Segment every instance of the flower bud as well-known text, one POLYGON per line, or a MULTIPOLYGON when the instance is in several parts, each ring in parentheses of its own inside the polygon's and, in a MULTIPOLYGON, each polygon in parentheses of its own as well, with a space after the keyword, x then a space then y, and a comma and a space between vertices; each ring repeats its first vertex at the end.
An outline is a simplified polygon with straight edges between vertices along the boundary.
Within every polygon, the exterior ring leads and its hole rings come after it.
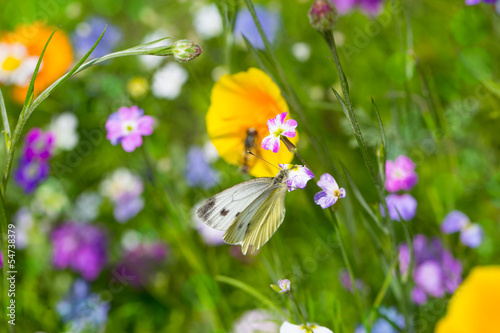
POLYGON ((188 40, 178 40, 173 44, 172 51, 174 58, 180 62, 186 62, 192 60, 197 57, 203 52, 200 46, 188 40))
POLYGON ((333 30, 334 27, 337 20, 337 11, 333 4, 330 0, 316 0, 312 5, 309 14, 309 21, 313 28, 321 32, 329 31, 333 30))

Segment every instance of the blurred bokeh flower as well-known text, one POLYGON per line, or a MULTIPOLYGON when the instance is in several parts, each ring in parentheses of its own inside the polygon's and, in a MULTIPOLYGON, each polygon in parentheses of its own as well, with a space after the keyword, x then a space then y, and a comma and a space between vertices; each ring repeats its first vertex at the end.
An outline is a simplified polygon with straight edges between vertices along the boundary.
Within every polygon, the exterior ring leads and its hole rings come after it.
POLYGON ((288 178, 287 182, 288 190, 291 191, 298 189, 296 188, 304 189, 306 186, 308 181, 314 178, 314 174, 306 167, 301 165, 285 164, 279 164, 280 168, 288 170, 288 178))
POLYGON ((334 332, 327 328, 316 324, 307 323, 307 326, 303 325, 296 325, 292 324, 287 321, 286 321, 281 325, 279 333, 308 333, 312 332, 317 333, 332 333, 334 332))
POLYGON ((141 196, 144 190, 144 186, 140 177, 124 168, 119 168, 105 178, 100 185, 101 194, 111 200, 114 206, 114 217, 119 222, 126 222, 137 215, 144 208, 144 200, 141 196))
POLYGON ((110 115, 106 123, 107 137, 114 146, 120 143, 126 152, 131 152, 142 145, 143 141, 142 136, 148 136, 152 134, 153 130, 154 119, 150 116, 144 115, 144 111, 136 106, 131 106, 130 108, 124 107, 120 107, 118 111, 110 115))
POLYGON ((31 129, 24 137, 24 144, 22 148, 22 154, 25 160, 30 161, 34 160, 41 161, 45 161, 49 159, 53 156, 55 146, 56 138, 54 134, 50 131, 44 132, 39 128, 36 127, 31 129))
POLYGON ((188 78, 188 73, 182 66, 175 62, 168 62, 165 66, 161 68, 154 74, 152 79, 151 90, 154 96, 158 98, 164 98, 170 100, 172 100, 178 97, 181 91, 182 87, 188 78))
POLYGON ((95 225, 82 223, 71 222, 67 222, 53 229, 51 237, 53 248, 53 264, 56 269, 60 269, 69 268, 74 271, 80 273, 83 278, 90 281, 97 278, 107 262, 107 240, 106 233, 100 228, 95 225))
POLYGON ((23 87, 27 85, 35 69, 38 57, 29 55, 26 46, 19 42, 11 43, 0 42, 0 83, 4 85, 15 85, 23 87))
POLYGON ((92 16, 85 21, 78 24, 73 32, 71 37, 74 46, 75 52, 79 57, 83 57, 92 47, 106 27, 106 30, 101 40, 90 56, 94 58, 101 57, 112 52, 117 44, 119 43, 122 38, 121 29, 111 24, 101 17, 96 16, 92 16))
MULTIPOLYGON (((347 268, 344 268, 339 271, 339 280, 341 284, 344 289, 350 291, 352 294, 354 291, 353 285, 352 283, 347 268)), ((358 290, 362 290, 364 288, 364 284, 362 280, 357 278, 356 277, 355 282, 356 286, 358 290)))
MULTIPOLYGON (((402 217, 402 219, 406 221, 413 219, 416 214, 417 206, 417 202, 415 198, 409 194, 405 193, 400 195, 396 194, 391 194, 386 197, 386 202, 389 213, 389 217, 394 221, 400 221, 402 217)), ((380 208, 381 216, 385 217, 385 212, 381 203, 380 208)))
POLYGON ((78 123, 78 119, 74 113, 68 112, 64 112, 60 114, 53 117, 49 127, 50 132, 54 134, 55 140, 55 147, 56 149, 69 151, 76 147, 79 139, 79 135, 77 131, 78 123))
POLYGON ((39 214, 52 221, 56 220, 69 206, 69 200, 63 186, 59 180, 55 178, 50 178, 37 188, 31 206, 32 212, 39 214))
POLYGON ((101 196, 97 192, 87 191, 82 193, 77 197, 74 205, 72 210, 71 217, 75 220, 87 222, 91 222, 95 220, 99 213, 99 209, 101 205, 103 200, 101 196))
POLYGON ((13 223, 16 227, 15 231, 16 241, 15 246, 16 244, 16 249, 24 249, 28 245, 29 239, 29 233, 34 224, 34 218, 30 210, 26 207, 21 207, 15 214, 12 219, 13 223))
MULTIPOLYGON (((240 42, 242 42, 244 36, 255 48, 264 49, 265 47, 264 43, 257 28, 249 10, 245 8, 239 11, 236 17, 234 28, 234 37, 240 42)), ((273 44, 281 24, 280 15, 276 12, 267 9, 261 6, 255 6, 255 11, 258 19, 261 25, 265 35, 271 44, 273 44)))
POLYGON ((331 0, 334 4, 339 14, 345 14, 358 7, 368 16, 375 16, 379 15, 382 11, 383 7, 383 0, 331 0))
POLYGON ((223 24, 222 19, 216 4, 212 4, 206 5, 196 11, 193 23, 195 29, 198 34, 203 39, 208 39, 219 36, 223 31, 223 24))
POLYGON ((68 323, 68 328, 72 333, 95 332, 104 326, 108 319, 108 314, 110 306, 109 302, 103 301, 99 295, 95 293, 91 293, 89 285, 84 280, 76 279, 64 299, 57 304, 56 310, 63 322, 68 323))
MULTIPOLYGON (((405 325, 404 316, 399 313, 395 307, 388 307, 381 306, 378 310, 380 314, 384 316, 377 319, 373 325, 370 333, 398 333, 405 329, 405 325), (399 330, 391 324, 388 320, 389 320, 393 323, 399 327, 399 330)), ((366 329, 361 325, 356 328, 355 333, 367 333, 366 329)))
MULTIPOLYGON (((268 134, 267 120, 288 111, 288 106, 282 96, 279 88, 266 73, 256 68, 251 68, 245 72, 240 72, 233 75, 223 75, 213 87, 211 95, 211 103, 206 117, 207 131, 210 138, 222 159, 231 164, 241 166, 248 162, 250 174, 257 177, 269 176, 274 178, 276 171, 268 164, 250 155, 246 151, 250 151, 275 165, 279 163, 288 164, 293 158, 293 154, 286 149, 282 149, 276 154, 262 149, 258 143, 268 134), (253 143, 250 147, 246 146, 249 129, 253 129, 254 134, 253 143)), ((296 144, 298 140, 298 134, 289 141, 296 144)))
POLYGON ((489 4, 493 4, 498 1, 496 0, 465 0, 466 5, 476 5, 482 2, 489 4))
POLYGON ((265 310, 256 309, 254 310, 250 310, 244 313, 234 324, 233 333, 275 333, 279 330, 279 326, 276 321, 276 316, 274 316, 269 312, 265 310))
POLYGON ((139 287, 144 286, 153 278, 155 273, 158 272, 168 253, 168 247, 162 242, 144 243, 146 242, 135 245, 135 247, 126 251, 123 255, 121 260, 117 265, 116 269, 119 274, 129 276, 128 280, 131 285, 135 287, 139 287))
POLYGON ((220 176, 218 172, 212 168, 210 164, 203 148, 192 146, 189 150, 187 156, 186 170, 185 175, 187 183, 190 187, 200 187, 205 189, 209 189, 216 185, 219 182, 220 176))
POLYGON ((484 237, 484 233, 482 228, 479 224, 471 222, 467 215, 457 210, 454 210, 448 214, 444 219, 441 225, 441 231, 446 234, 460 232, 460 239, 463 244, 469 247, 473 248, 477 248, 481 244, 484 237))
POLYGON ((216 230, 208 226, 200 220, 196 214, 197 210, 205 200, 202 200, 196 204, 191 210, 191 223, 194 229, 195 228, 205 244, 211 246, 216 246, 220 245, 225 244, 223 237, 225 231, 216 230))
POLYGON ((148 91, 149 89, 149 84, 147 80, 143 77, 138 76, 130 79, 127 84, 127 91, 130 95, 132 97, 136 99, 140 99, 144 97, 148 91))
POLYGON ((339 188, 339 187, 335 179, 330 174, 326 173, 320 177, 320 180, 316 183, 323 191, 317 192, 314 198, 315 203, 319 205, 324 209, 325 209, 335 204, 340 198, 344 198, 346 196, 346 192, 344 188, 339 188))
POLYGON ((304 61, 310 60, 309 59, 311 55, 311 47, 306 43, 302 42, 298 42, 294 44, 293 44, 291 49, 292 53, 297 60, 301 62, 306 62, 304 61))
POLYGON ((500 308, 500 266, 479 266, 474 268, 453 295, 448 305, 447 313, 438 323, 435 329, 434 333, 467 333, 471 332, 492 333, 500 332, 500 317, 497 312, 500 308))
POLYGON ((386 167, 386 177, 385 186, 388 192, 397 192, 401 190, 409 191, 417 184, 418 180, 418 176, 415 170, 415 165, 408 156, 399 155, 394 162, 387 159, 385 169, 386 167))
POLYGON ((296 133, 297 122, 292 119, 285 120, 287 116, 287 112, 282 112, 284 113, 279 114, 274 118, 272 118, 267 121, 268 129, 270 134, 263 139, 261 144, 262 148, 266 150, 270 150, 276 153, 280 150, 280 141, 282 136, 289 138, 295 137, 296 133))
MULTIPOLYGON (((450 251, 444 249, 440 240, 435 237, 429 241, 424 235, 420 234, 415 236, 413 241, 414 261, 414 267, 411 273, 415 283, 415 286, 412 291, 412 298, 415 303, 420 305, 426 303, 429 296, 439 298, 444 297, 446 293, 453 293, 461 282, 462 267, 461 262, 454 258, 450 251)), ((399 258, 401 273, 406 274, 408 269, 410 258, 409 248, 407 244, 399 244, 399 258)))
POLYGON ((19 161, 17 169, 14 172, 14 178, 15 183, 23 189, 25 193, 30 193, 34 191, 40 183, 46 179, 50 171, 50 167, 47 161, 43 161, 31 160, 31 161, 21 158, 19 161))
MULTIPOLYGON (((43 58, 42 65, 35 81, 34 92, 35 96, 63 75, 73 61, 73 53, 70 41, 65 32, 59 29, 53 36, 47 48, 43 58)), ((13 32, 9 32, 3 33, 0 37, 0 41, 11 45, 20 43, 25 46, 29 55, 38 58, 40 56, 45 45, 55 28, 51 27, 39 22, 34 23, 18 25, 13 32)), ((28 88, 27 81, 23 84, 15 85, 13 92, 14 100, 20 103, 24 102, 28 88)))

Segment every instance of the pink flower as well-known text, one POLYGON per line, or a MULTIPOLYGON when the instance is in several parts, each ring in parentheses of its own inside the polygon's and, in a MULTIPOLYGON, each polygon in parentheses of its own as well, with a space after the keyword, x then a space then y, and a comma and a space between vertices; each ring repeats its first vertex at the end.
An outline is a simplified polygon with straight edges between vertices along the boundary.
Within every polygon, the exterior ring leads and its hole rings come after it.
POLYGON ((335 204, 339 198, 343 198, 347 195, 344 188, 340 188, 334 178, 330 174, 326 173, 320 177, 320 179, 317 184, 323 191, 317 193, 314 198, 315 203, 319 205, 324 209, 325 209, 335 204))
POLYGON ((418 176, 415 171, 415 165, 408 156, 401 155, 396 158, 394 162, 390 160, 386 161, 386 177, 385 186, 388 192, 397 192, 401 190, 409 191, 415 186, 418 181, 418 176))
POLYGON ((136 106, 129 107, 131 108, 122 107, 116 112, 110 115, 106 123, 107 138, 114 145, 121 143, 124 150, 128 152, 131 152, 142 145, 142 136, 151 135, 153 131, 153 125, 154 121, 151 116, 143 115, 144 111, 136 106))
POLYGON ((289 173, 288 174, 288 178, 287 183, 289 192, 297 189, 298 188, 304 189, 307 183, 310 179, 314 178, 314 174, 306 167, 301 165, 283 164, 278 165, 283 169, 287 169, 289 173))
POLYGON ((268 127, 270 134, 262 140, 262 148, 266 150, 271 150, 275 153, 279 152, 280 144, 280 140, 281 136, 289 137, 290 138, 295 137, 296 134, 295 129, 297 126, 297 122, 292 119, 285 121, 288 112, 283 112, 274 118, 267 121, 268 127))
POLYGON ((278 285, 281 290, 280 289, 279 293, 284 293, 290 291, 291 285, 291 284, 290 280, 286 279, 280 279, 278 283, 278 285))

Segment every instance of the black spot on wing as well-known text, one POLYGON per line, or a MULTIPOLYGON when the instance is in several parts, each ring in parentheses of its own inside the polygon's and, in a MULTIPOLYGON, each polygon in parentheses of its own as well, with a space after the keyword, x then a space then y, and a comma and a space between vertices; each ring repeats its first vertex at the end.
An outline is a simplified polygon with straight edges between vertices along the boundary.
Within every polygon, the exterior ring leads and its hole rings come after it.
POLYGON ((235 216, 236 217, 238 217, 241 213, 242 212, 237 212, 235 216))
POLYGON ((230 211, 223 208, 220 213, 221 216, 226 216, 229 212, 230 211))
POLYGON ((212 210, 216 203, 216 201, 215 197, 212 197, 206 201, 197 211, 197 214, 200 219, 206 219, 212 210))

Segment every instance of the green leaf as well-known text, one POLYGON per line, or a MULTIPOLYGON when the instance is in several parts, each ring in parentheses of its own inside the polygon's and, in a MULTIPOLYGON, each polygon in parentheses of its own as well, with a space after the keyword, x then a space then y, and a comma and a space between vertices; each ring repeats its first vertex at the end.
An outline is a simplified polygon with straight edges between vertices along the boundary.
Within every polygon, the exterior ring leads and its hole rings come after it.
POLYGON ((11 134, 10 127, 7 114, 5 105, 3 95, 0 88, 0 110, 2 118, 2 121, 4 129, 6 139, 6 143, 7 151, 9 151, 11 143, 11 134))

